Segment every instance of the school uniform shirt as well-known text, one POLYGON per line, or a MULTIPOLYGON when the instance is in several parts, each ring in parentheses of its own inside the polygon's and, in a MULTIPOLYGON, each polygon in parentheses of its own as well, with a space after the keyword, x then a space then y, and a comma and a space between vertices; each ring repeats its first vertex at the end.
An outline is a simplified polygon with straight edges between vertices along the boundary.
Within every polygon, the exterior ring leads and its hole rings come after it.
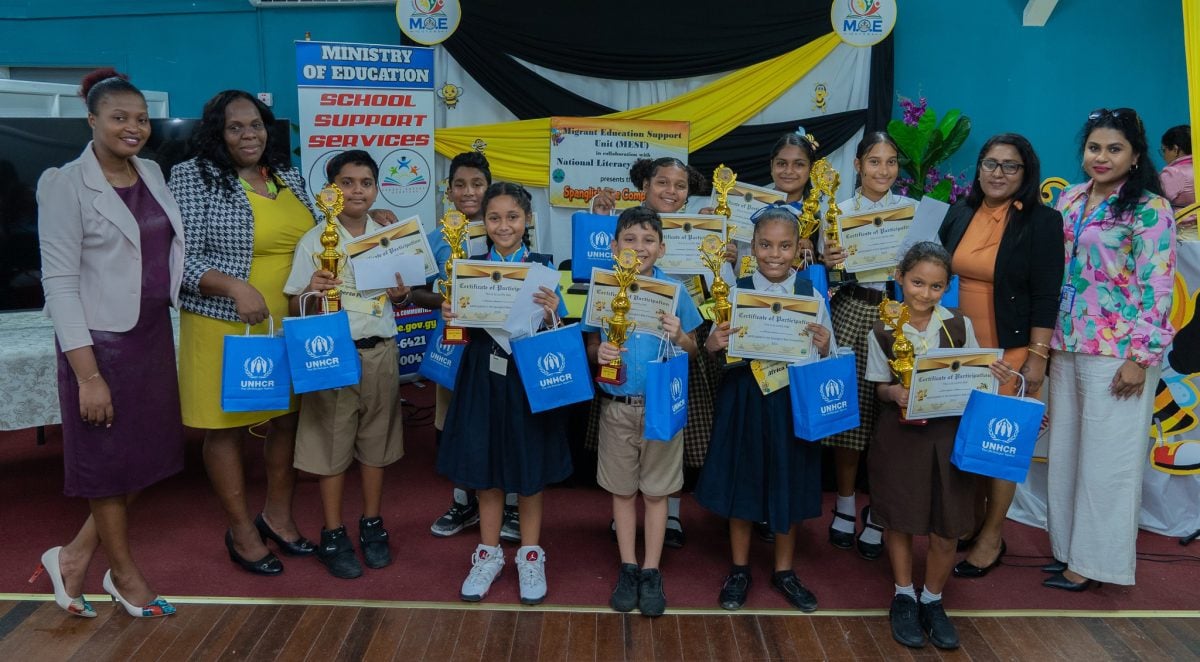
MULTIPOLYGON (((623 347, 629 350, 621 354, 622 363, 626 366, 626 382, 618 386, 600 382, 599 387, 611 395, 645 395, 646 367, 649 363, 660 359, 666 343, 654 334, 636 331, 627 340, 623 347)), ((681 330, 687 334, 697 328, 702 322, 700 314, 693 300, 682 287, 676 305, 674 315, 679 318, 681 330)), ((650 277, 675 282, 680 282, 664 273, 659 267, 654 266, 650 277)), ((583 324, 581 329, 586 332, 600 332, 602 339, 607 339, 607 334, 597 327, 583 324)))
MULTIPOLYGON (((343 282, 339 287, 343 309, 347 311, 352 337, 357 340, 373 337, 391 338, 397 334, 392 305, 383 290, 360 291, 356 287, 352 262, 347 259, 339 271, 338 276, 343 282)), ((324 230, 324 223, 311 229, 303 235, 297 245, 292 264, 292 269, 284 287, 284 293, 295 297, 305 290, 317 268, 314 255, 321 253, 324 249, 320 242, 320 236, 324 230)), ((356 239, 344 228, 339 219, 336 224, 339 237, 339 250, 344 252, 346 244, 356 239)), ((367 217, 364 234, 369 234, 384 227, 367 217)))
MULTIPOLYGON (((932 349, 939 347, 939 339, 943 333, 943 320, 954 318, 954 313, 937 304, 925 331, 920 331, 907 322, 903 326, 904 335, 913 343, 916 356, 922 356, 932 349)), ((869 346, 865 376, 867 381, 875 383, 893 383, 893 374, 885 352, 873 332, 868 337, 869 346)), ((962 315, 965 326, 965 341, 964 348, 979 348, 970 319, 962 315)))
MULTIPOLYGON (((890 191, 878 201, 872 201, 862 195, 861 187, 856 189, 852 197, 838 203, 843 217, 861 214, 877 210, 891 209, 908 205, 916 205, 917 201, 911 198, 896 194, 890 191)), ((858 280, 858 285, 880 291, 885 290, 890 278, 886 277, 880 278, 881 270, 873 270, 860 274, 870 280, 862 279, 858 280)))

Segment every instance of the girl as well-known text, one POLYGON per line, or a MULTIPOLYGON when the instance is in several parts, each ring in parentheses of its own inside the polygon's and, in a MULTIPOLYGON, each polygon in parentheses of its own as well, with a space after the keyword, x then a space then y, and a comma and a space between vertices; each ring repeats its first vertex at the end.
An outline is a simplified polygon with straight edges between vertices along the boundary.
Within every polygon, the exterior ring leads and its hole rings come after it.
MULTIPOLYGON (((504 566, 504 555, 499 543, 506 491, 518 493, 522 544, 516 555, 522 604, 541 604, 546 594, 544 550, 539 546, 544 485, 566 479, 573 471, 566 436, 565 408, 532 415, 521 381, 508 353, 484 329, 474 329, 464 352, 439 449, 437 469, 459 485, 478 491, 481 541, 472 556, 472 568, 461 589, 463 601, 481 601, 504 566)), ((519 185, 501 182, 489 186, 483 200, 489 252, 472 258, 504 262, 536 262, 550 266, 551 256, 528 252, 526 226, 532 212, 530 195, 519 185)), ((545 311, 546 324, 566 314, 558 293, 544 287, 532 297, 545 311)), ((442 302, 442 315, 447 320, 454 319, 449 302, 442 302)))
MULTIPOLYGON (((802 204, 812 187, 810 179, 811 166, 816 160, 817 143, 800 127, 796 132, 783 134, 773 146, 770 157, 770 171, 774 188, 787 196, 785 202, 799 213, 802 204)), ((801 237, 799 247, 801 252, 813 250, 812 237, 801 237)))
MULTIPOLYGON (((868 348, 867 339, 878 316, 877 308, 883 299, 888 277, 881 273, 860 274, 861 280, 844 285, 837 290, 830 303, 834 331, 843 344, 854 349, 858 379, 861 426, 829 437, 822 442, 834 448, 835 471, 838 494, 829 533, 830 544, 847 550, 856 543, 856 487, 860 457, 871 439, 877 413, 873 390, 864 378, 868 348)), ((890 192, 898 174, 898 148, 886 132, 872 132, 857 145, 854 167, 861 184, 850 198, 838 203, 845 214, 858 214, 877 209, 888 209, 914 204, 915 200, 890 192)), ((870 505, 862 509, 864 527, 857 538, 857 548, 860 555, 869 560, 878 559, 883 549, 882 530, 871 514, 870 505)), ((846 254, 840 247, 826 249, 822 260, 830 268, 845 260, 846 254)))
MULTIPOLYGON (((973 476, 958 469, 949 460, 958 426, 958 417, 932 419, 922 426, 900 424, 901 409, 907 406, 909 393, 893 375, 887 360, 892 359, 893 331, 877 321, 869 337, 866 376, 881 404, 868 467, 875 521, 884 528, 896 592, 889 612, 894 640, 909 647, 923 647, 927 637, 938 648, 951 649, 958 647, 957 632, 942 608, 942 590, 954 564, 957 538, 973 528, 973 476), (925 583, 919 604, 912 580, 912 536, 929 536, 925 583)), ((938 305, 951 276, 951 255, 935 242, 921 242, 910 248, 896 269, 911 319, 903 327, 918 356, 938 347, 978 348, 970 319, 938 305)), ((991 366, 994 375, 1005 381, 1011 373, 999 360, 991 366)))
MULTIPOLYGON (((751 581, 749 551, 752 522, 766 522, 775 534, 775 560, 772 584, 795 607, 807 613, 816 609, 816 597, 801 584, 792 568, 797 524, 820 513, 820 446, 794 439, 789 392, 784 388, 763 396, 747 362, 727 369, 719 385, 718 400, 724 405, 714 419, 709 450, 695 493, 698 503, 729 520, 733 567, 718 596, 721 607, 734 611, 744 604, 751 581)), ((752 245, 759 271, 737 282, 737 288, 789 294, 815 295, 811 283, 792 270, 800 239, 795 215, 783 208, 769 209, 756 220, 752 245)), ((738 331, 722 321, 705 341, 705 348, 715 356, 727 348, 730 334, 738 331)), ((820 324, 808 324, 815 349, 824 356, 831 346, 832 330, 820 324)))

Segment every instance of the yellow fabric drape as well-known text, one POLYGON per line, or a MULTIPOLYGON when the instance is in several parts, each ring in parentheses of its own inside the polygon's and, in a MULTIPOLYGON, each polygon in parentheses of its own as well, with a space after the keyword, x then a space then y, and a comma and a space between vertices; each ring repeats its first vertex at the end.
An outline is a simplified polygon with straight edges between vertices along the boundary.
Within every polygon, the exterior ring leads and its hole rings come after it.
MULTIPOLYGON (((1189 92, 1190 122, 1193 132, 1200 127, 1200 0, 1182 0, 1186 66, 1186 72, 1189 92)), ((1194 169, 1194 190, 1200 190, 1200 178, 1194 169)), ((1195 150, 1195 141, 1193 137, 1193 153, 1195 150)))
MULTIPOLYGON (((835 33, 831 33, 795 50, 731 73, 707 85, 667 101, 603 116, 618 119, 658 119, 690 122, 689 151, 695 151, 711 143, 752 117, 793 86, 841 42, 835 33)), ((504 123, 435 129, 435 150, 448 158, 471 149, 475 140, 481 139, 486 143, 488 159, 494 178, 534 186, 547 186, 549 179, 549 117, 504 123)))

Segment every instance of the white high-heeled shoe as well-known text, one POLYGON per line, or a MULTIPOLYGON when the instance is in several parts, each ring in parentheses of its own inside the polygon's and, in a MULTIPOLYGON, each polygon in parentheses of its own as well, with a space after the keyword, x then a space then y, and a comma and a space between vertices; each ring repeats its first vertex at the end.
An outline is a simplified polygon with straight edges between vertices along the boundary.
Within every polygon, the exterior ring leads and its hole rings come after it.
POLYGON ((69 596, 66 592, 59 562, 59 557, 62 547, 58 546, 50 549, 43 553, 40 563, 28 580, 32 584, 44 571, 51 580, 56 604, 61 608, 74 615, 89 618, 97 618, 97 613, 87 600, 81 595, 76 597, 69 596))
POLYGON ((175 607, 161 597, 157 597, 145 606, 135 606, 123 599, 117 590, 111 578, 111 570, 107 570, 103 578, 102 587, 112 597, 113 601, 119 603, 130 616, 137 618, 151 618, 171 615, 175 613, 175 607))

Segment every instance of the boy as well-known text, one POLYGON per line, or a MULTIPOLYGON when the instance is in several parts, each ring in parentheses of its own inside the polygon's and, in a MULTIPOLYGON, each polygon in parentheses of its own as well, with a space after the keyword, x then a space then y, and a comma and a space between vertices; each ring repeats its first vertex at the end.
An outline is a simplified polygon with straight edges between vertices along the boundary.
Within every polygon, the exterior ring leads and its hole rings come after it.
MULTIPOLYGON (((391 563, 387 533, 380 514, 384 468, 403 456, 403 428, 398 398, 398 354, 392 305, 408 301, 410 290, 396 274, 397 286, 373 297, 356 289, 351 263, 345 263, 338 278, 314 265, 314 255, 323 251, 319 238, 324 228, 323 222, 306 233, 297 245, 292 270, 284 289, 290 297, 291 315, 300 314, 300 295, 340 287, 342 305, 347 314, 362 366, 362 379, 357 386, 303 393, 295 447, 294 467, 318 475, 324 519, 317 557, 335 577, 350 579, 360 577, 363 571, 341 518, 345 472, 354 458, 359 461, 363 491, 363 514, 359 521, 359 540, 367 567, 382 568, 391 563)), ((367 214, 377 197, 378 166, 366 151, 352 150, 341 153, 329 161, 326 168, 328 181, 337 184, 344 193, 344 208, 337 220, 340 245, 381 228, 367 214)), ((316 296, 306 300, 309 315, 316 311, 316 296)))
MULTIPOLYGON (((626 383, 616 386, 601 383, 597 482, 613 495, 613 514, 621 560, 618 579, 609 603, 616 611, 627 612, 637 606, 644 616, 659 616, 665 611, 666 603, 659 566, 667 524, 667 496, 681 489, 683 481, 683 434, 678 432, 670 442, 648 441, 643 437, 644 423, 645 365, 659 358, 661 342, 656 335, 635 332, 621 349, 601 338, 600 329, 587 327, 589 360, 602 365, 620 356, 626 367, 626 383), (636 497, 640 491, 645 507, 643 566, 639 572, 635 547, 637 522, 636 497)), ((614 255, 625 248, 635 249, 641 262, 640 275, 670 280, 654 263, 665 253, 661 221, 657 213, 647 207, 633 207, 620 214, 611 248, 614 255)), ((669 340, 692 356, 698 349, 693 331, 702 321, 693 300, 684 293, 679 298, 674 315, 665 313, 661 319, 669 340)))

